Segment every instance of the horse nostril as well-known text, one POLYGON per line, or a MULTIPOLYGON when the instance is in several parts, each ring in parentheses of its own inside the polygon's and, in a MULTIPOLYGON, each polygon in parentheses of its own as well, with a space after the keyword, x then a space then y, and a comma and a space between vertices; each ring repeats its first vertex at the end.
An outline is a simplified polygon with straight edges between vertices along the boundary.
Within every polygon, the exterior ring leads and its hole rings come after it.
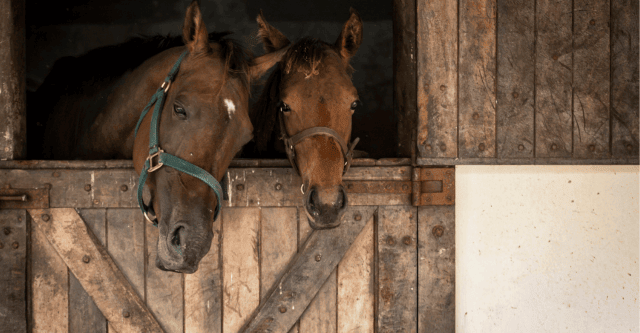
POLYGON ((314 216, 318 216, 319 214, 319 209, 318 200, 319 200, 317 191, 316 191, 315 187, 313 187, 308 191, 307 203, 306 207, 310 214, 314 216))
POLYGON ((183 240, 185 236, 186 230, 183 226, 178 226, 171 235, 171 239, 170 242, 173 249, 178 255, 182 256, 182 248, 183 240))

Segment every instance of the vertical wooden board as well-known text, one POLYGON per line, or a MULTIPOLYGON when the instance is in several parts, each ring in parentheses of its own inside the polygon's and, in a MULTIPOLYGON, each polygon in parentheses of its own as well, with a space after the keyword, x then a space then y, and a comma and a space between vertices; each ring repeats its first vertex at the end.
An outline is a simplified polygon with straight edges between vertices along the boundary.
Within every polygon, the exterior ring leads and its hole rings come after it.
POLYGON ((420 332, 455 332, 455 221, 454 216, 455 206, 433 206, 431 207, 420 207, 418 211, 418 282, 418 327, 420 332))
POLYGON ((398 156, 411 157, 413 141, 412 135, 416 129, 415 126, 417 117, 416 98, 416 85, 417 81, 416 74, 417 63, 416 30, 416 0, 393 0, 393 82, 394 86, 393 90, 394 96, 393 114, 397 115, 398 119, 398 156))
MULTIPOLYGON (((458 123, 458 1, 417 1, 417 8, 418 16, 417 27, 418 63, 417 61, 418 77, 417 89, 418 93, 418 126, 417 141, 420 157, 457 157, 458 123)), ((473 67, 477 65, 466 62, 464 67, 475 72, 464 75, 467 83, 469 75, 476 76, 476 70, 484 71, 487 66, 473 67)), ((485 56, 480 53, 475 56, 485 56)), ((466 43, 473 42, 467 39, 466 43)))
POLYGON ((31 218, 31 268, 32 308, 31 313, 33 326, 32 327, 32 332, 47 332, 64 333, 69 331, 69 310, 68 306, 69 302, 68 295, 69 290, 68 279, 68 272, 66 264, 56 251, 50 244, 43 233, 36 228, 35 222, 31 218))
POLYGON ((159 232, 157 228, 150 223, 146 223, 146 267, 147 267, 145 279, 146 283, 146 304, 165 332, 170 333, 183 333, 183 275, 175 272, 163 271, 156 267, 157 245, 159 232))
POLYGON ((2 326, 1 330, 8 332, 27 332, 27 304, 26 299, 27 273, 27 215, 25 210, 0 210, 0 228, 2 231, 0 234, 0 264, 2 268, 0 271, 0 322, 2 326))
POLYGON ((338 269, 337 321, 338 321, 337 333, 358 332, 374 332, 374 308, 375 304, 374 289, 374 251, 373 240, 374 236, 373 229, 374 218, 372 217, 367 223, 339 264, 338 269))
POLYGON ((611 109, 612 153, 614 158, 631 157, 638 157, 640 149, 638 144, 640 139, 639 134, 640 127, 639 122, 639 60, 639 0, 611 0, 611 6, 611 80, 611 109))
POLYGON ((100 170, 92 171, 92 196, 94 207, 104 207, 137 208, 138 206, 136 193, 138 180, 138 176, 132 169, 112 169, 108 170, 100 170))
POLYGON ((458 109, 459 117, 458 151, 460 158, 495 157, 496 93, 496 0, 461 0, 459 11, 459 81, 458 85, 459 101, 458 109))
POLYGON ((605 158, 610 157, 610 124, 609 120, 610 94, 610 16, 610 0, 574 0, 573 37, 574 62, 573 73, 574 92, 573 97, 573 118, 574 122, 573 135, 573 157, 578 158, 605 158))
POLYGON ((334 270, 323 285, 316 295, 300 318, 299 325, 299 331, 305 333, 331 333, 337 331, 336 313, 337 281, 337 270, 334 270))
POLYGON ((405 206, 393 206, 387 207, 381 206, 378 212, 378 287, 377 332, 417 332, 417 248, 416 244, 417 236, 417 212, 415 207, 405 206))
POLYGON ((217 333, 222 332, 222 281, 220 257, 220 228, 222 216, 217 221, 213 223, 213 229, 214 235, 210 250, 203 258, 200 263, 197 271, 193 274, 185 274, 185 333, 217 333))
POLYGON ((261 214, 260 251, 260 271, 261 299, 265 298, 275 282, 281 277, 288 263, 297 251, 297 242, 298 216, 296 207, 289 207, 285 208, 262 208, 261 214))
MULTIPOLYGON (((81 333, 88 332, 107 332, 107 322, 104 316, 93 300, 73 274, 69 274, 69 332, 77 332, 81 333)), ((86 225, 100 241, 102 245, 105 245, 106 227, 106 209, 81 209, 79 213, 86 225)))
POLYGON ((227 208, 222 211, 222 228, 223 232, 222 247, 223 282, 223 332, 237 332, 259 304, 260 300, 259 237, 261 208, 227 208))
POLYGON ((496 122, 497 154, 497 158, 533 158, 534 130, 534 83, 535 61, 535 41, 534 32, 535 18, 534 1, 526 0, 499 0, 497 10, 497 62, 498 66, 496 122))
MULTIPOLYGON (((108 252, 116 264, 133 287, 133 288, 141 299, 145 297, 144 287, 145 271, 144 273, 145 247, 145 225, 150 223, 146 221, 139 209, 107 209, 107 228, 108 252)), ((154 239, 154 242, 148 245, 155 248, 156 244, 154 239)), ((155 260, 150 267, 155 269, 155 260)))
POLYGON ((537 35, 536 39, 535 110, 535 157, 541 158, 552 157, 572 157, 572 67, 572 0, 536 0, 536 27, 537 35))

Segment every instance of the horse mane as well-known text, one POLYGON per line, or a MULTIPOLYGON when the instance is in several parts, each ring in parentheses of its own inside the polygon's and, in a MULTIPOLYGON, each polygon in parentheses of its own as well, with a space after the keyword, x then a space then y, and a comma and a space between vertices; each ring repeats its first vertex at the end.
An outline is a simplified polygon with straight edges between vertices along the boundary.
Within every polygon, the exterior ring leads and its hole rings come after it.
MULTIPOLYGON (((255 150, 259 153, 264 153, 272 146, 272 142, 274 131, 280 126, 277 122, 278 113, 277 108, 280 101, 278 97, 280 93, 280 83, 283 77, 288 74, 298 72, 304 73, 307 78, 319 74, 319 67, 326 55, 328 55, 330 50, 334 50, 334 46, 315 38, 305 37, 300 40, 290 47, 278 65, 271 74, 265 83, 261 96, 253 106, 250 113, 251 120, 254 125, 254 132, 255 150)), ((347 71, 350 76, 353 71, 352 66, 347 66, 347 71)))

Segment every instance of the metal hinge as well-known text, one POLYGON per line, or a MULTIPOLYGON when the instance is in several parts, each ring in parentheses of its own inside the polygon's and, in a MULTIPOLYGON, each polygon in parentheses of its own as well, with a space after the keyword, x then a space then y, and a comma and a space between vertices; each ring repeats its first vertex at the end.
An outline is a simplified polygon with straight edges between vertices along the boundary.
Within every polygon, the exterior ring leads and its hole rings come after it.
POLYGON ((49 208, 49 187, 39 188, 15 189, 10 187, 10 185, 6 185, 2 188, 0 188, 0 209, 21 209, 44 208, 49 208))
POLYGON ((412 171, 412 206, 429 206, 454 205, 455 201, 455 168, 434 168, 414 167, 412 171))

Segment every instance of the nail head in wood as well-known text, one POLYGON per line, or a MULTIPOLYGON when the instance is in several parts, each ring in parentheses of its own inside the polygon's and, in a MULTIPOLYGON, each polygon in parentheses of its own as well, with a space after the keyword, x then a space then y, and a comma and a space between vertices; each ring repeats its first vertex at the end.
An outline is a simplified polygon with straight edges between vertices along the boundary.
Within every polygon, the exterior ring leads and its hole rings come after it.
POLYGON ((88 255, 84 255, 82 259, 83 262, 85 263, 89 263, 90 261, 90 257, 88 255))
POLYGON ((46 222, 48 222, 50 220, 50 216, 47 214, 42 214, 41 217, 42 220, 46 222))
POLYGON ((88 192, 91 191, 91 187, 92 188, 90 184, 86 184, 84 187, 84 190, 88 192))

